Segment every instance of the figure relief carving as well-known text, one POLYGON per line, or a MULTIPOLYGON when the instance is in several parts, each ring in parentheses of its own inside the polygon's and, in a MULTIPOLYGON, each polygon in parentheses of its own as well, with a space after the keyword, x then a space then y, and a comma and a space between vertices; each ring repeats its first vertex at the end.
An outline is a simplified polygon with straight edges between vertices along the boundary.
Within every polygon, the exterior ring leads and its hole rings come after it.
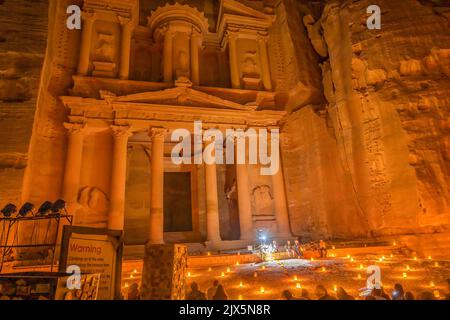
POLYGON ((114 60, 114 37, 113 35, 100 33, 101 34, 98 34, 97 42, 96 43, 95 54, 102 58, 101 59, 101 60, 107 62, 113 62, 114 60))
POLYGON ((96 187, 92 187, 86 186, 80 190, 78 202, 87 213, 91 214, 102 215, 106 214, 109 206, 109 201, 105 192, 100 189, 96 187))
POLYGON ((323 32, 322 25, 320 20, 316 22, 312 15, 307 15, 303 17, 303 23, 307 30, 308 36, 314 49, 320 56, 324 58, 328 56, 328 50, 327 45, 323 37, 323 32))
POLYGON ((257 68, 256 59, 256 51, 246 51, 244 60, 242 62, 242 69, 243 75, 244 77, 259 78, 259 73, 257 68))
POLYGON ((252 189, 252 200, 255 211, 255 215, 273 215, 274 211, 273 210, 273 197, 271 187, 267 185, 259 185, 252 189))

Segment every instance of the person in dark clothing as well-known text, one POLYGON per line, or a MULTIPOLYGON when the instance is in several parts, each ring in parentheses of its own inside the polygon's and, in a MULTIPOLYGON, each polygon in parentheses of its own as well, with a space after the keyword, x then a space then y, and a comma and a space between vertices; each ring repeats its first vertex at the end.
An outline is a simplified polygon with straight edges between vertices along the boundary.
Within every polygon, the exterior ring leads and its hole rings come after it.
POLYGON ((336 300, 336 298, 328 294, 328 293, 325 287, 321 285, 318 285, 316 288, 315 292, 317 297, 318 297, 318 300, 336 300))
POLYGON ((344 288, 340 287, 338 287, 337 290, 336 295, 337 293, 337 299, 340 300, 355 300, 353 296, 349 295, 345 290, 344 288))
POLYGON ((392 300, 405 300, 405 297, 404 290, 401 284, 397 283, 394 286, 394 290, 392 296, 392 300))
POLYGON ((198 285, 196 282, 192 282, 190 288, 191 286, 191 292, 188 293, 186 297, 186 300, 206 300, 206 296, 205 293, 201 292, 198 287, 198 285))
POLYGON ((225 291, 223 286, 220 284, 219 284, 216 291, 215 295, 213 296, 213 300, 228 300, 228 297, 225 291))

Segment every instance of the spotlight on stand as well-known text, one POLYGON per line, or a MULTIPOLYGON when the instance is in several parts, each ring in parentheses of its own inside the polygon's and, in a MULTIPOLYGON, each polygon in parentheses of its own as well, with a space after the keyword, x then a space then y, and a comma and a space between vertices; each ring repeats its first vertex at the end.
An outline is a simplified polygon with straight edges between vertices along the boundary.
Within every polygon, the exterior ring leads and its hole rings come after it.
POLYGON ((52 208, 51 207, 52 214, 57 215, 59 215, 63 212, 61 211, 65 211, 66 207, 66 203, 65 200, 61 199, 59 199, 53 203, 52 208))
POLYGON ((17 207, 13 204, 9 203, 11 204, 7 204, 1 211, 1 212, 5 218, 9 218, 10 217, 17 212, 17 207))
POLYGON ((39 207, 38 211, 38 215, 44 216, 45 215, 51 212, 53 205, 50 201, 46 201, 39 207))
POLYGON ((29 202, 25 202, 27 203, 23 204, 19 211, 19 214, 17 214, 21 217, 25 217, 26 215, 30 213, 32 215, 33 215, 34 205, 29 202))

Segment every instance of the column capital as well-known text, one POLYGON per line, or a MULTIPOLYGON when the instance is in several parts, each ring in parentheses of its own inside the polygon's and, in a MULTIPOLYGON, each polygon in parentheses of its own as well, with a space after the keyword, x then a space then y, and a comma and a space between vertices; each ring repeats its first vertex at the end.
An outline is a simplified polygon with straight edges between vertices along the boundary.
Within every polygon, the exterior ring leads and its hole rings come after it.
POLYGON ((96 12, 90 11, 82 11, 81 16, 82 20, 89 22, 93 22, 95 21, 97 16, 96 12))
POLYGON ((80 134, 84 134, 86 130, 86 124, 84 123, 75 123, 65 122, 63 125, 67 131, 67 132, 69 135, 80 134))
POLYGON ((149 130, 149 135, 152 140, 157 139, 164 139, 165 135, 168 131, 168 129, 163 127, 151 127, 149 130))
POLYGON ((132 136, 134 134, 129 126, 111 125, 110 127, 114 138, 116 139, 121 138, 128 138, 132 136))
POLYGON ((124 27, 130 26, 131 24, 132 19, 128 17, 120 16, 122 15, 117 15, 118 20, 121 26, 124 27))

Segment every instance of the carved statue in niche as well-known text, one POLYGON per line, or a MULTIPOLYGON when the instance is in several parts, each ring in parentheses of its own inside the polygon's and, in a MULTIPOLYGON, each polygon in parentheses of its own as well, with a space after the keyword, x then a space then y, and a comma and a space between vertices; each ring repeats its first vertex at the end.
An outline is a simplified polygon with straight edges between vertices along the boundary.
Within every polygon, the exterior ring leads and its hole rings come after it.
POLYGON ((187 54, 184 50, 180 50, 177 57, 177 61, 178 67, 175 72, 176 74, 176 78, 180 80, 188 79, 189 77, 189 58, 187 54))
POLYGON ((323 32, 321 22, 321 20, 315 22, 314 18, 310 15, 303 16, 303 23, 307 30, 308 36, 309 37, 313 47, 318 54, 323 58, 325 58, 328 56, 328 52, 327 45, 323 37, 323 32))
POLYGON ((105 34, 100 34, 99 33, 98 38, 96 43, 95 54, 101 57, 102 61, 113 62, 114 58, 114 37, 113 35, 105 34))
POLYGON ((268 185, 260 185, 252 189, 252 200, 255 210, 255 215, 273 215, 273 197, 271 189, 268 185))

